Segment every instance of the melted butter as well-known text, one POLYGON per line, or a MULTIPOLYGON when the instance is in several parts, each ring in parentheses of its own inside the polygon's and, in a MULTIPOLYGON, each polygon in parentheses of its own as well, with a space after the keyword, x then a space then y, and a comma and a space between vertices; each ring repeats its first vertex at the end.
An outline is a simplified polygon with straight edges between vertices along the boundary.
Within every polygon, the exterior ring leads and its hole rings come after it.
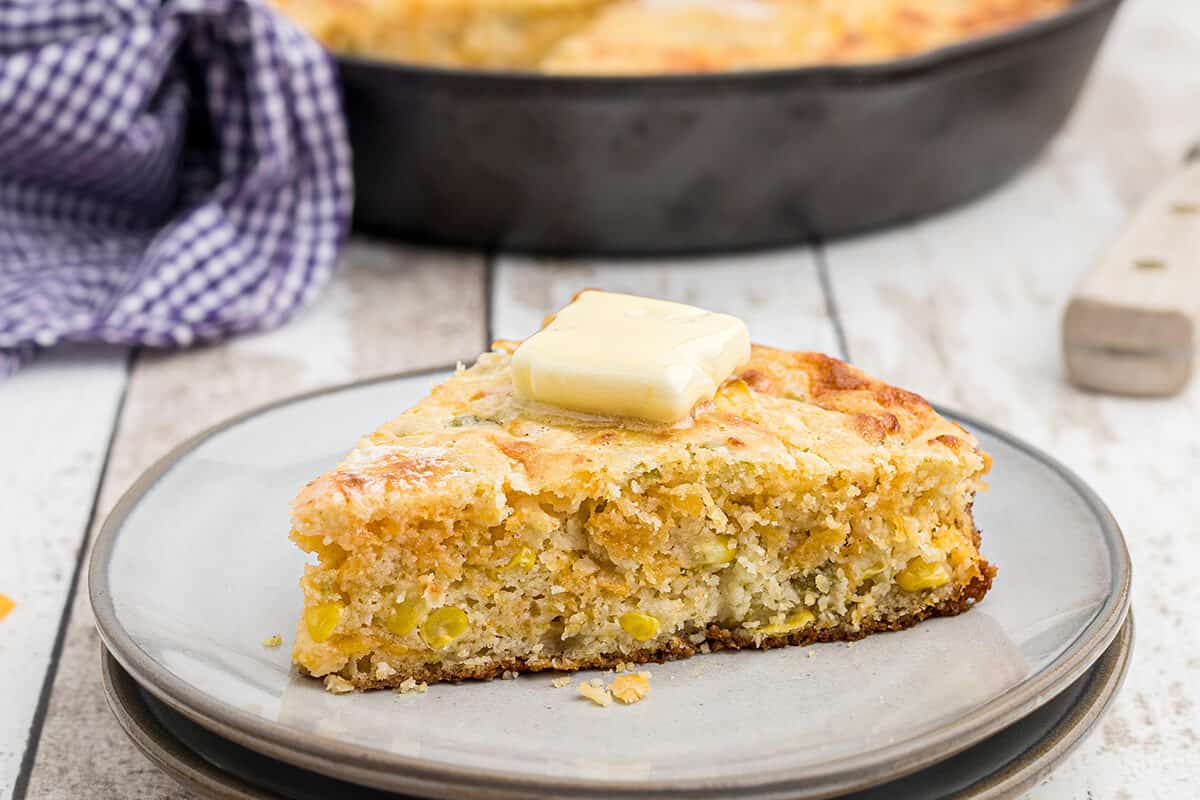
POLYGON ((512 373, 516 395, 524 400, 603 417, 627 417, 668 424, 683 420, 699 401, 712 399, 719 385, 751 356, 746 324, 735 317, 677 303, 622 294, 587 290, 554 317, 550 324, 524 342, 512 356, 512 373))

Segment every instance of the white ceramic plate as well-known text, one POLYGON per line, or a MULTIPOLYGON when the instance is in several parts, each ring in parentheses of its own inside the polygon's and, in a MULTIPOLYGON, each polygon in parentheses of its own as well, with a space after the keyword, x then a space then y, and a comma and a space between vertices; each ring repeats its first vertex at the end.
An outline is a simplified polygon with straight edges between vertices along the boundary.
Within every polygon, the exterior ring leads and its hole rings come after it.
POLYGON ((1116 634, 1128 608, 1129 561, 1119 530, 1102 503, 1078 479, 1048 457, 979 423, 967 421, 995 460, 990 491, 976 502, 984 553, 1001 570, 993 590, 977 608, 959 617, 929 621, 907 631, 870 637, 858 643, 718 654, 652 667, 652 694, 638 706, 598 709, 540 674, 509 681, 434 686, 423 696, 399 696, 389 692, 334 696, 289 669, 288 645, 301 606, 297 582, 305 558, 287 539, 287 502, 302 484, 333 464, 363 434, 418 400, 442 374, 398 377, 295 398, 230 420, 175 449, 137 482, 108 519, 96 543, 89 574, 92 603, 105 644, 136 680, 173 709, 233 741, 300 767, 392 791, 452 797, 468 793, 493 797, 741 794, 758 797, 823 797, 884 782, 948 757, 1028 714, 1067 687, 1095 662, 1116 634), (285 647, 265 650, 260 642, 272 633, 284 634, 285 647))

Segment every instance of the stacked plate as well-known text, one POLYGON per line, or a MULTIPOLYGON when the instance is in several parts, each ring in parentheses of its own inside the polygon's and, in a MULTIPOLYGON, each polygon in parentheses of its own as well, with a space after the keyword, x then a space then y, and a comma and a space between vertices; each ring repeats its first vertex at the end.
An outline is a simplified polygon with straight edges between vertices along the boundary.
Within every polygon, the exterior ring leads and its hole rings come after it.
POLYGON ((425 694, 370 693, 336 696, 290 669, 287 641, 299 615, 303 555, 287 541, 287 502, 300 486, 334 462, 360 434, 419 399, 440 374, 410 374, 298 397, 234 418, 183 444, 148 471, 121 501, 100 533, 90 568, 90 594, 105 647, 101 660, 109 703, 125 731, 156 765, 203 796, 227 798, 554 797, 954 798, 1012 797, 1044 777, 1091 729, 1119 689, 1131 653, 1130 563, 1120 531, 1101 501, 1062 465, 1008 435, 945 410, 971 428, 995 460, 989 491, 975 505, 985 554, 1001 571, 985 601, 968 613, 857 642, 758 652, 722 653, 651 667, 653 692, 637 706, 597 708, 543 674, 502 681, 433 686, 425 694), (273 634, 284 634, 284 647, 263 646, 273 634))

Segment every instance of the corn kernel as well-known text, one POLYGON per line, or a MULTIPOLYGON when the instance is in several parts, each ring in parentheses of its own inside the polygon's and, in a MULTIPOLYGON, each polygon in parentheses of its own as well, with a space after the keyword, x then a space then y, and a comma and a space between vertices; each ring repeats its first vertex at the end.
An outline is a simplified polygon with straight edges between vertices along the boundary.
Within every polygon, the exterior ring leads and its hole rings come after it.
POLYGON ((466 612, 458 607, 446 606, 437 609, 431 612, 421 626, 420 633, 423 640, 428 646, 436 650, 443 649, 466 632, 469 626, 469 620, 466 612))
POLYGON ((424 601, 419 598, 412 598, 396 604, 389 614, 384 619, 384 625, 392 633, 397 636, 405 636, 415 629, 425 618, 428 610, 424 601))
POLYGON ((940 587, 950 581, 951 575, 945 564, 941 562, 930 562, 918 556, 909 561, 903 570, 895 576, 898 584, 904 591, 913 592, 940 587))
POLYGON ((307 608, 304 613, 305 623, 309 634, 313 641, 320 643, 328 639, 336 628, 340 620, 344 605, 335 601, 320 604, 307 608))
POLYGON ((737 543, 735 538, 731 536, 718 535, 712 540, 699 543, 695 549, 696 554, 702 563, 707 565, 730 563, 735 559, 737 551, 737 543))
POLYGON ((806 609, 802 609, 792 613, 781 623, 770 624, 757 628, 758 632, 769 634, 780 634, 795 631, 808 625, 815 621, 815 617, 814 613, 806 609))
POLYGON ((507 564, 507 568, 513 568, 528 571, 533 567, 536 561, 536 553, 528 547, 521 547, 519 551, 513 556, 507 564))
POLYGON ((620 627, 638 641, 645 641, 655 638, 659 631, 659 621, 653 616, 633 611, 621 615, 619 621, 620 627))

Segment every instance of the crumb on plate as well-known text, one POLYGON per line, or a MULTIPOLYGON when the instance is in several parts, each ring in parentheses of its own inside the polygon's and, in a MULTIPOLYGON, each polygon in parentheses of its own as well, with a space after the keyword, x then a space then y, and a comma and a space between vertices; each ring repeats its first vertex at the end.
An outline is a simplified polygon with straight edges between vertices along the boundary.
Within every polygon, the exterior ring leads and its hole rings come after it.
POLYGON ((638 702, 646 696, 650 689, 649 679, 651 674, 647 672, 620 674, 613 681, 609 688, 613 697, 624 704, 632 704, 638 702))
POLYGON ((274 634, 262 641, 262 646, 269 648, 279 647, 282 643, 282 638, 280 634, 274 634))
POLYGON ((420 694, 426 692, 428 688, 428 684, 424 682, 419 682, 410 677, 401 682, 395 689, 395 692, 399 694, 420 694))
POLYGON ((558 677, 551 681, 551 686, 554 688, 563 688, 570 685, 572 681, 571 675, 558 677))
POLYGON ((334 694, 343 694, 352 692, 356 689, 351 682, 337 675, 327 675, 325 681, 325 690, 334 694))
POLYGON ((602 686, 597 686, 591 682, 584 682, 579 685, 579 693, 583 697, 602 707, 608 707, 612 702, 612 697, 607 690, 602 686))

